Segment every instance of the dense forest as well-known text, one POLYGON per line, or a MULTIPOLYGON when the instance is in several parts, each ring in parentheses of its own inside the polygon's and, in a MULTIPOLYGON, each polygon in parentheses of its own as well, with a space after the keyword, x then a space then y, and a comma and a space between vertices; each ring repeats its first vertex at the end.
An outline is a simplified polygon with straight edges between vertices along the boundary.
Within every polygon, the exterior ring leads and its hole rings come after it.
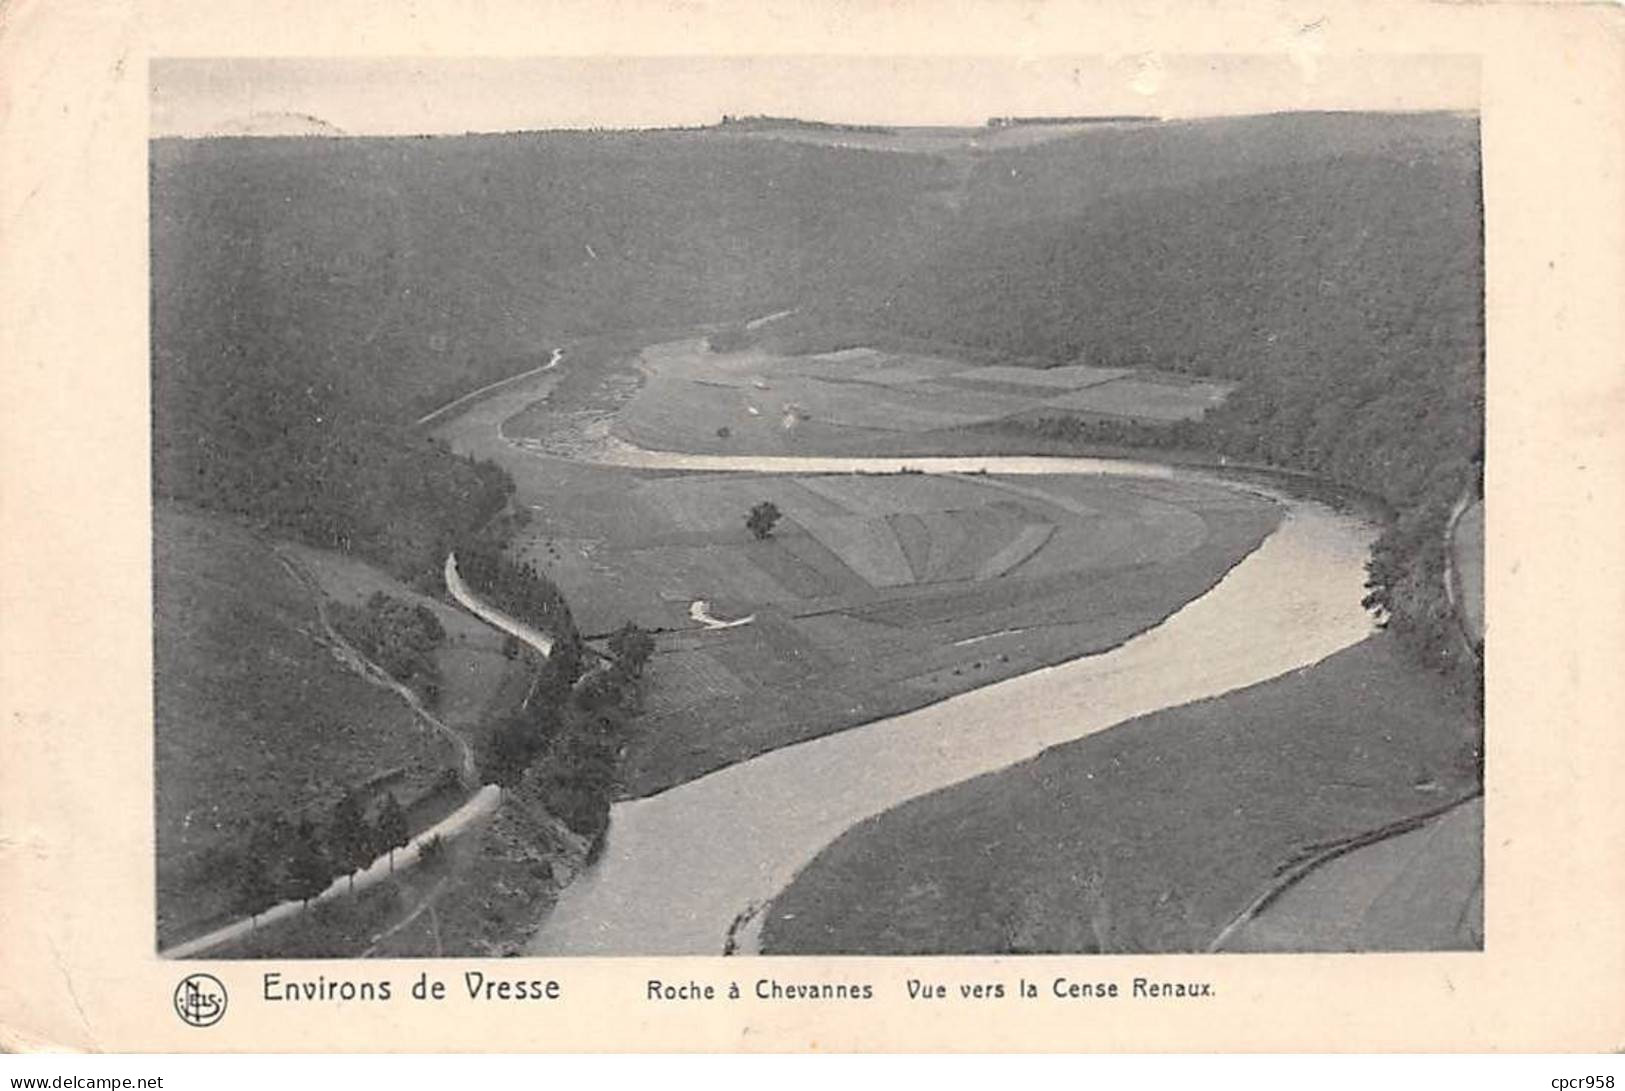
POLYGON ((1076 216, 998 229, 946 249, 870 312, 870 322, 908 335, 933 335, 1048 361, 1153 368, 1239 380, 1237 391, 1201 423, 1159 428, 1112 420, 1040 419, 1010 425, 1083 442, 1205 449, 1234 459, 1305 471, 1382 498, 1397 514, 1372 557, 1370 602, 1422 661, 1478 693, 1481 665, 1462 640, 1444 593, 1444 531, 1454 504, 1481 489, 1484 407, 1482 218, 1476 124, 1467 118, 1426 118, 1390 146, 1307 161, 1268 162, 1249 170, 1227 168, 1214 177, 1113 195, 1076 216))
POLYGON ((464 388, 545 362, 550 349, 573 338, 672 323, 684 325, 767 312, 786 299, 825 296, 873 262, 899 266, 931 233, 934 203, 920 199, 952 178, 945 164, 929 158, 678 133, 554 133, 430 138, 159 140, 151 147, 156 342, 177 354, 214 360, 226 343, 257 360, 301 358, 318 377, 343 376, 345 386, 378 417, 399 421, 431 391, 464 388))
POLYGON ((183 501, 208 510, 232 514, 314 545, 357 553, 402 578, 422 583, 432 578, 451 545, 486 522, 505 505, 514 485, 502 468, 457 457, 436 444, 368 416, 365 405, 345 390, 339 367, 318 368, 297 353, 278 354, 250 338, 235 340, 227 333, 213 351, 179 349, 162 338, 154 350, 153 490, 155 498, 183 501))
POLYGON ((838 150, 694 140, 678 134, 553 134, 433 139, 155 140, 151 160, 154 494, 241 515, 319 545, 354 550, 400 575, 425 580, 448 546, 500 510, 512 485, 498 468, 459 460, 400 427, 441 395, 535 366, 570 337, 741 313, 849 274, 855 248, 885 253, 919 234, 914 199, 942 170, 932 161, 838 150))

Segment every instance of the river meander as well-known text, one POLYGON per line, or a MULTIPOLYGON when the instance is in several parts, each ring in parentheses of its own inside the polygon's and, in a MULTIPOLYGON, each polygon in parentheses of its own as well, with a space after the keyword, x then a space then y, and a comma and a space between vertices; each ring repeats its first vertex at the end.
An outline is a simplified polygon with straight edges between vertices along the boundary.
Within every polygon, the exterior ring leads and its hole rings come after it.
MULTIPOLYGON (((532 955, 662 955, 722 953, 742 913, 746 922, 734 939, 751 950, 754 911, 765 905, 825 846, 854 824, 920 795, 999 769, 1137 716, 1221 694, 1305 667, 1370 635, 1374 621, 1361 604, 1367 554, 1375 532, 1368 523, 1315 502, 1281 497, 1287 513, 1278 529, 1208 592, 1116 649, 1024 674, 914 711, 767 753, 647 798, 617 803, 600 859, 567 888, 528 948, 532 955)), ((1212 477, 1150 463, 1078 458, 1011 457, 887 458, 692 455, 621 447, 607 463, 653 469, 767 473, 894 473, 904 468, 927 473, 1090 474, 1217 481, 1212 477)))

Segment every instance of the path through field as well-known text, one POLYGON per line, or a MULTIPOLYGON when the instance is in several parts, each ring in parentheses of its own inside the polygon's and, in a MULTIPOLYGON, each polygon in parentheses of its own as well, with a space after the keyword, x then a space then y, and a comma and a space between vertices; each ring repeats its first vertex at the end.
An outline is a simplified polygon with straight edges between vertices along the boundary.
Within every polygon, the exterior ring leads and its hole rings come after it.
MULTIPOLYGON (((406 846, 379 857, 354 875, 353 884, 348 876, 341 876, 307 903, 287 901, 270 908, 252 919, 242 918, 209 933, 159 951, 160 957, 174 959, 193 958, 251 934, 257 928, 289 918, 313 905, 362 891, 392 875, 397 868, 404 870, 419 862, 422 847, 435 838, 446 840, 458 836, 495 811, 501 802, 501 791, 495 784, 482 785, 465 803, 444 819, 410 839, 406 846)), ((455 555, 448 555, 445 568, 448 588, 457 601, 481 619, 531 645, 545 657, 551 654, 552 638, 513 619, 475 597, 456 571, 455 555)), ((413 694, 355 651, 329 626, 324 612, 321 619, 330 637, 405 696, 413 708, 460 744, 466 777, 474 779, 473 755, 464 738, 428 714, 413 694)), ((285 565, 302 581, 313 582, 307 573, 279 554, 285 565)))

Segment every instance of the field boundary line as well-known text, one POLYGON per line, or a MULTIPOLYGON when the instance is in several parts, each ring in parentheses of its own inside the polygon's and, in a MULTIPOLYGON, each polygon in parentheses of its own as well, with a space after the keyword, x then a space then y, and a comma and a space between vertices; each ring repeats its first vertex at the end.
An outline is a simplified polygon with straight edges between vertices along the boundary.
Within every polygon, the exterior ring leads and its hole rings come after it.
POLYGON ((1353 852, 1413 831, 1483 795, 1482 787, 1450 802, 1345 839, 1290 868, 1222 929, 1206 949, 1208 953, 1223 953, 1223 948, 1233 935, 1309 875, 1329 863, 1353 852))

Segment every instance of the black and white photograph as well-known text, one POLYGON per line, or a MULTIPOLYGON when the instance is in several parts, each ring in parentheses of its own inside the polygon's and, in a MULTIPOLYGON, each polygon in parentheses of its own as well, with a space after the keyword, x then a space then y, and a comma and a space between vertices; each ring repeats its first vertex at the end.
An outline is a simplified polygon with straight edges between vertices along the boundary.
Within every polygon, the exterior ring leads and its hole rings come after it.
POLYGON ((154 952, 166 960, 417 959, 515 956, 1122 955, 1483 951, 1485 774, 1497 751, 1484 729, 1485 239, 1478 58, 1444 55, 1184 54, 1004 56, 990 55, 445 58, 168 57, 149 63, 154 952))

